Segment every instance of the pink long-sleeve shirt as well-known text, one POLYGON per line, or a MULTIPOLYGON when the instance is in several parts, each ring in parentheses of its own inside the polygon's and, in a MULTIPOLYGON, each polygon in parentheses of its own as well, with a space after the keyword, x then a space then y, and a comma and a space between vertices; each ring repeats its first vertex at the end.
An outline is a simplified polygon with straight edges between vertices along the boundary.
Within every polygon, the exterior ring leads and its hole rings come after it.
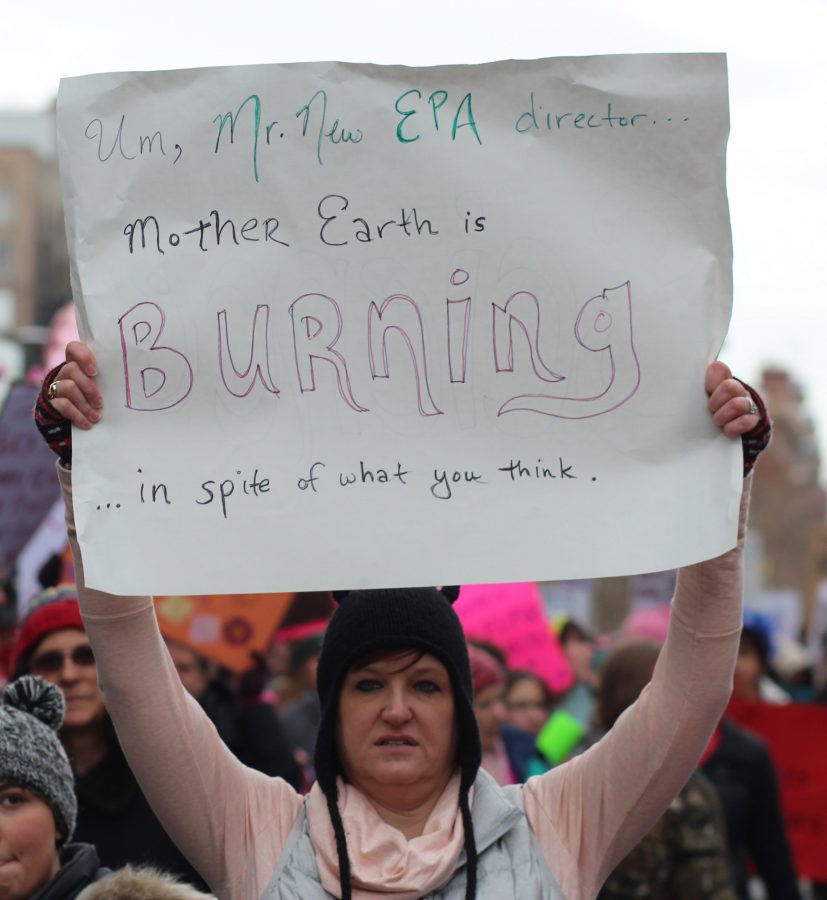
MULTIPOLYGON (((585 754, 527 782, 523 792, 525 814, 551 870, 568 900, 594 899, 606 876, 657 820, 693 771, 728 701, 742 620, 742 556, 750 478, 745 481, 737 547, 721 556, 680 570, 668 637, 651 682, 634 705, 620 717, 608 735, 585 754)), ((85 587, 72 513, 70 472, 60 470, 82 614, 95 654, 105 699, 126 756, 144 792, 167 831, 220 899, 249 900, 260 897, 273 875, 288 836, 300 810, 302 799, 287 783, 242 766, 221 741, 209 719, 182 686, 159 632, 151 598, 115 596, 85 587)), ((361 871, 370 870, 370 859, 359 862, 360 846, 348 847, 361 871)), ((379 881, 373 896, 384 895, 379 881)))

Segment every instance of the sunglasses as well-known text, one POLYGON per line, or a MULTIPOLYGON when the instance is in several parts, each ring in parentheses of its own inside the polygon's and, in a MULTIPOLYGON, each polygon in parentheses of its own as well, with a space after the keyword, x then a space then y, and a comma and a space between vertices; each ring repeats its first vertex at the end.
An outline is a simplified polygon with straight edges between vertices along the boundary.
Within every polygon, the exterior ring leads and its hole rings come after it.
POLYGON ((30 666, 32 673, 41 675, 54 674, 62 670, 64 666, 66 658, 70 658, 73 664, 84 667, 92 666, 96 663, 90 644, 76 646, 69 654, 59 650, 47 651, 34 657, 31 661, 30 666))

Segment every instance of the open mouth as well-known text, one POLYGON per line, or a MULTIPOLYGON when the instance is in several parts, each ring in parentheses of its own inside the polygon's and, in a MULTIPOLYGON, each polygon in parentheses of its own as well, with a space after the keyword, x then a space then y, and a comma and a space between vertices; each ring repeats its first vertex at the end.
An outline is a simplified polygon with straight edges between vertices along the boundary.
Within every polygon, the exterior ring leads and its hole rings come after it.
POLYGON ((395 747, 417 746, 417 743, 412 739, 405 737, 400 737, 398 738, 383 738, 376 742, 378 746, 395 747))

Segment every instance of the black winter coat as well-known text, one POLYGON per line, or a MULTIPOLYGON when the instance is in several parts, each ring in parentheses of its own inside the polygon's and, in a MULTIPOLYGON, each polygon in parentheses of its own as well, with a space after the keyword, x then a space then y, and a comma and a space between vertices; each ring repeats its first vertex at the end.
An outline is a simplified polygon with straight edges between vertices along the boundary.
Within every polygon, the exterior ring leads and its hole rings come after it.
POLYGON ((31 900, 74 900, 83 889, 101 879, 110 873, 109 869, 101 867, 95 847, 85 843, 72 843, 64 846, 59 853, 61 867, 57 874, 45 885, 28 899, 31 900))
POLYGON ((293 754, 293 750, 277 713, 271 705, 258 701, 246 703, 238 693, 218 680, 211 682, 198 701, 216 728, 220 737, 237 758, 246 765, 272 777, 281 777, 299 791, 302 786, 302 772, 293 754))
POLYGON ((109 751, 103 760, 76 780, 76 793, 78 800, 78 816, 74 839, 94 846, 103 865, 111 869, 119 869, 126 865, 152 865, 202 889, 207 886, 168 836, 149 805, 128 765, 112 730, 109 751))
POLYGON ((753 860, 764 883, 769 900, 797 900, 801 898, 781 810, 776 772, 767 748, 762 741, 730 720, 724 719, 720 744, 703 766, 703 770, 715 787, 720 798, 727 826, 729 846, 738 896, 744 900, 749 900, 747 865, 748 857, 753 860))

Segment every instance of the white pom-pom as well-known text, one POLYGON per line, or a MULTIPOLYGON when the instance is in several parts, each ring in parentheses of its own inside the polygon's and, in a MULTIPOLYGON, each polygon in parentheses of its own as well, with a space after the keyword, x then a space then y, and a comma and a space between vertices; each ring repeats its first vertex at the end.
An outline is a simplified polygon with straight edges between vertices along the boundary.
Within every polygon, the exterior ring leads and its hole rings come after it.
POLYGON ((3 704, 34 716, 56 731, 62 723, 65 711, 65 702, 62 692, 53 684, 38 676, 24 675, 7 685, 2 696, 3 704))

